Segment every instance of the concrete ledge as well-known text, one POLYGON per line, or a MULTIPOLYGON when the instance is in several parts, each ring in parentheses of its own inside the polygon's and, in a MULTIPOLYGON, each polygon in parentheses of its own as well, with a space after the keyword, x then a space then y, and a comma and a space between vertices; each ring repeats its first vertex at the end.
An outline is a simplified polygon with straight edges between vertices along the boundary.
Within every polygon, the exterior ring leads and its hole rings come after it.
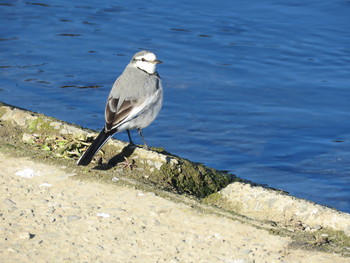
POLYGON ((320 228, 331 228, 337 230, 343 231, 346 235, 350 236, 350 214, 340 212, 334 209, 319 205, 309 201, 291 196, 285 194, 271 189, 267 189, 260 186, 254 186, 250 184, 234 182, 217 193, 222 196, 222 201, 229 208, 238 213, 248 217, 264 221, 273 221, 280 225, 288 227, 303 226, 309 230, 316 230, 320 228))
MULTIPOLYGON (((301 226, 310 231, 327 228, 343 232, 350 237, 350 215, 333 209, 287 195, 279 191, 262 187, 240 179, 235 176, 221 172, 170 154, 162 150, 154 150, 150 151, 140 148, 134 148, 129 156, 137 165, 133 172, 114 168, 109 176, 129 176, 133 179, 151 183, 163 189, 196 196, 204 202, 247 217, 262 221, 272 221, 281 226, 294 229, 301 226)), ((78 157, 81 147, 85 147, 84 141, 78 138, 82 137, 87 138, 95 136, 97 133, 45 116, 0 103, 0 124, 3 130, 7 126, 13 126, 17 133, 15 140, 19 140, 28 146, 33 140, 44 141, 49 149, 48 154, 53 158, 68 157, 61 152, 57 153, 58 150, 62 151, 55 143, 55 136, 65 136, 66 145, 77 147, 76 157, 73 152, 68 159, 73 165, 78 157), (78 141, 73 143, 74 139, 78 141)), ((124 151, 127 143, 116 140, 112 140, 108 145, 106 152, 101 158, 99 165, 105 165, 105 159, 113 153, 124 151)), ((11 138, 16 135, 10 135, 5 132, 0 134, 2 140, 10 144, 15 144, 11 138)), ((67 152, 73 151, 69 148, 62 149, 67 152)), ((34 143, 35 149, 40 149, 34 143)))

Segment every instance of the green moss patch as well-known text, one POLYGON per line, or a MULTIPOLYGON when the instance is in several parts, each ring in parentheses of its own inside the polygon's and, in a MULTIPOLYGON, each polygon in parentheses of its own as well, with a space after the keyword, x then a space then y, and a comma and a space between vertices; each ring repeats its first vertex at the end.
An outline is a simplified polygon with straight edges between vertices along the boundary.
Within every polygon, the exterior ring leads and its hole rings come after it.
POLYGON ((194 163, 184 159, 178 159, 178 165, 174 165, 170 163, 163 165, 160 170, 152 173, 149 179, 156 182, 161 182, 166 185, 167 184, 171 187, 175 189, 180 193, 184 193, 196 196, 197 197, 202 198, 220 190, 234 180, 234 176, 207 167, 202 164, 194 163))

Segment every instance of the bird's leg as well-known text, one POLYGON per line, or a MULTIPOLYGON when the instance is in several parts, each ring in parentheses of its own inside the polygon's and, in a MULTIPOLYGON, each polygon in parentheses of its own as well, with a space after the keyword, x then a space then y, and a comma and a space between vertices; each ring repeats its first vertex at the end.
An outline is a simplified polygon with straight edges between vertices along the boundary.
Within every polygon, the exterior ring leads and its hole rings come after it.
POLYGON ((130 144, 134 146, 135 145, 131 138, 130 131, 128 129, 126 130, 128 135, 130 144))
POLYGON ((133 163, 136 161, 132 160, 131 164, 129 161, 125 156, 124 159, 125 161, 121 163, 117 164, 119 165, 123 165, 123 169, 128 168, 129 168, 131 171, 133 167, 138 167, 133 163))
POLYGON ((141 137, 144 144, 144 148, 146 149, 150 149, 149 148, 142 134, 142 129, 140 128, 138 128, 138 132, 140 136, 141 137))

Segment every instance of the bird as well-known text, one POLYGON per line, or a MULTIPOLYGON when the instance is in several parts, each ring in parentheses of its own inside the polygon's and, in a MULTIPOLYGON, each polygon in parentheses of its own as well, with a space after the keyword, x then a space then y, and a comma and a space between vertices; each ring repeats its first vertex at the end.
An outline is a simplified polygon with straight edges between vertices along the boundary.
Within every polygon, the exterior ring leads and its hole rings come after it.
POLYGON ((126 130, 131 145, 135 145, 132 140, 130 133, 130 129, 137 129, 146 149, 148 147, 141 130, 151 124, 156 118, 162 106, 163 100, 163 91, 161 79, 156 69, 157 64, 164 63, 158 59, 155 54, 147 50, 143 50, 136 53, 124 70, 114 83, 107 99, 105 110, 105 125, 99 134, 77 162, 78 165, 88 165, 99 150, 115 133, 121 132, 126 130))

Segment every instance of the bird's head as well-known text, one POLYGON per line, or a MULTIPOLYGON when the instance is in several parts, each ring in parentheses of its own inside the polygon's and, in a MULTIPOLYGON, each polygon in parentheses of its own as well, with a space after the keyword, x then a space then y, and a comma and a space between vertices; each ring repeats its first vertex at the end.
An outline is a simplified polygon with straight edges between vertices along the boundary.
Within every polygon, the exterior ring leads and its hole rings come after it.
POLYGON ((138 68, 150 74, 154 74, 156 71, 156 65, 161 63, 163 62, 159 60, 158 61, 156 56, 154 53, 147 51, 140 51, 133 56, 131 63, 135 65, 138 68))

